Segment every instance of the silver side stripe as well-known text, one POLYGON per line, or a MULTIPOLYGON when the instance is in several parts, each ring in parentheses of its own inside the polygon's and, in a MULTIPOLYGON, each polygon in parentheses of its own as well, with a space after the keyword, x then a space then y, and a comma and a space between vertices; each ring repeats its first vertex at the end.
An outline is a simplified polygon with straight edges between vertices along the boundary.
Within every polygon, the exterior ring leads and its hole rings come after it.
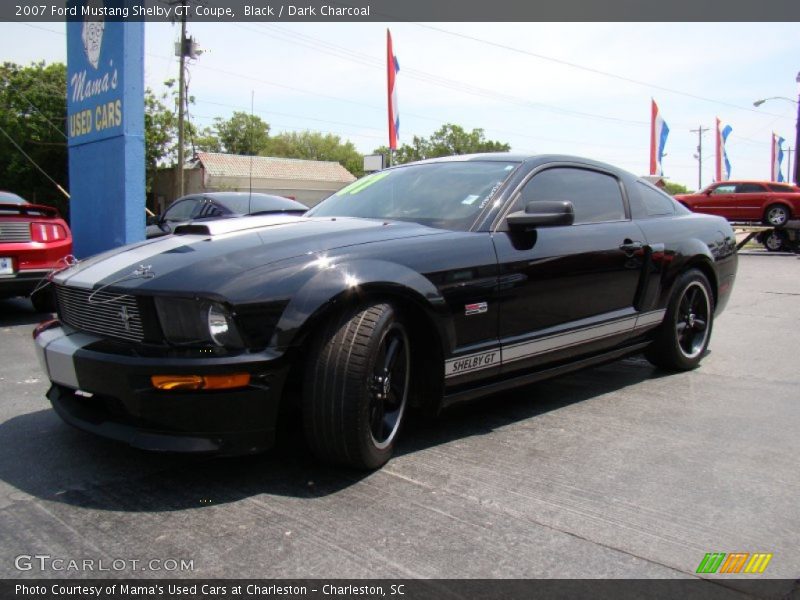
POLYGON ((178 247, 189 245, 190 240, 181 236, 166 236, 151 243, 146 243, 126 251, 121 252, 98 262, 84 266, 80 264, 56 276, 55 280, 60 283, 68 282, 70 286, 85 288, 89 289, 102 280, 126 268, 135 269, 142 263, 155 256, 178 247))
POLYGON ((502 347, 450 359, 445 362, 445 377, 447 378, 511 363, 515 361, 552 352, 573 346, 633 331, 655 327, 662 322, 666 311, 661 309, 605 323, 502 347))
POLYGON ((663 321, 666 311, 667 310, 657 310, 637 315, 636 329, 647 327, 653 325, 659 325, 663 321))

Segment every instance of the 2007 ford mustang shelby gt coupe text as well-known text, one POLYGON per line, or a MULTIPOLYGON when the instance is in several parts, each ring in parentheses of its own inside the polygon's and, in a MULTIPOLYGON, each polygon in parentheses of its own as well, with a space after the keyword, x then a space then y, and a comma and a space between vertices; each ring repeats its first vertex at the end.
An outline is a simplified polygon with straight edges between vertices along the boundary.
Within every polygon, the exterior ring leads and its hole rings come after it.
POLYGON ((708 346, 714 318, 729 300, 737 265, 733 232, 724 218, 694 214, 636 176, 601 163, 569 156, 489 154, 436 159, 384 170, 354 182, 302 216, 269 216, 186 224, 166 238, 129 246, 91 258, 53 276, 59 319, 40 325, 34 333, 40 361, 53 384, 48 395, 60 417, 76 427, 147 449, 235 454, 264 450, 273 442, 279 406, 294 402, 300 408, 308 443, 323 460, 364 468, 377 468, 390 458, 404 417, 411 407, 433 412, 451 403, 642 351, 656 366, 681 371, 697 366, 708 346))

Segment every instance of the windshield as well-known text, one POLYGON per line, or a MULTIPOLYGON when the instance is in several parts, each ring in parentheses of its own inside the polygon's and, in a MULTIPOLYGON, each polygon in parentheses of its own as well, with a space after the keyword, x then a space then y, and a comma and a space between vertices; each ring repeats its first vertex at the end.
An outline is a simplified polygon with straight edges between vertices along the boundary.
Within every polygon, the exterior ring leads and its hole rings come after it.
POLYGON ((455 161, 412 165, 375 173, 354 182, 328 198, 307 214, 316 217, 341 216, 410 221, 434 227, 464 231, 470 228, 478 215, 502 184, 516 168, 519 163, 500 161, 455 161))

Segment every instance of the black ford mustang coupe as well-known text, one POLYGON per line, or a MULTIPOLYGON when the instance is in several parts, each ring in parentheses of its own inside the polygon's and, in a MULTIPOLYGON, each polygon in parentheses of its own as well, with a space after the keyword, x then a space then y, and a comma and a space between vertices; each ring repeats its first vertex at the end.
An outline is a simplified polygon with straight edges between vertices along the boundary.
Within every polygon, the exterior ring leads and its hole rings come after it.
POLYGON ((59 319, 41 324, 33 334, 41 362, 53 385, 47 395, 61 418, 79 428, 145 449, 236 454, 264 450, 273 442, 279 407, 298 406, 310 447, 324 460, 362 468, 377 468, 390 458, 405 415, 412 406, 432 413, 452 403, 643 351, 656 366, 677 371, 695 368, 708 348, 714 318, 729 300, 737 265, 733 231, 723 218, 692 213, 643 180, 611 166, 572 156, 488 154, 430 160, 377 172, 349 185, 303 216, 268 216, 188 224, 164 238, 121 248, 84 261, 53 276, 59 319))

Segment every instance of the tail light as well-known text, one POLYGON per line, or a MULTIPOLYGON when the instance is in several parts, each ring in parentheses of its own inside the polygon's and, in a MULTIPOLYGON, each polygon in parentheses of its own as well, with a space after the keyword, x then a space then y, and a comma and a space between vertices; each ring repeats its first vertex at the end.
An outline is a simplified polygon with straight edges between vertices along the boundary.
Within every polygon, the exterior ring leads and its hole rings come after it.
POLYGON ((67 238, 67 234, 65 228, 61 225, 56 223, 42 222, 32 222, 30 225, 31 240, 34 242, 38 242, 43 243, 63 240, 67 238))

